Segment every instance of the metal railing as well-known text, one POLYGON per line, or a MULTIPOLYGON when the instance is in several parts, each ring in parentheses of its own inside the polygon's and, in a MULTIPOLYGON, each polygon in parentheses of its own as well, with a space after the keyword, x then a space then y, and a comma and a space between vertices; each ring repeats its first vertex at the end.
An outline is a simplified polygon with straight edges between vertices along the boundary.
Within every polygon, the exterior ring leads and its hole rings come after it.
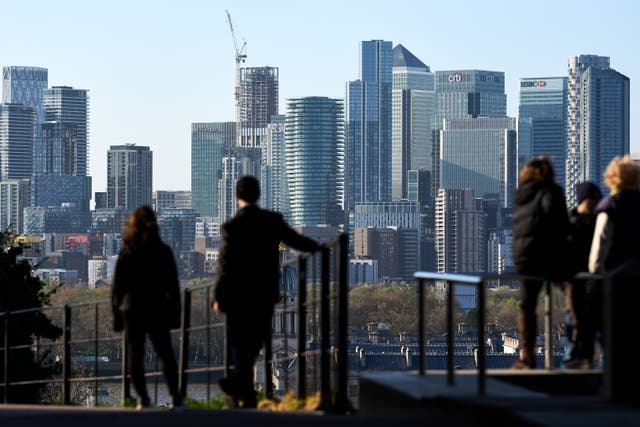
MULTIPOLYGON (((276 306, 274 322, 278 327, 277 316, 281 316, 280 329, 266 341, 262 354, 264 379, 263 390, 265 397, 273 397, 273 366, 280 364, 295 364, 296 395, 303 399, 311 392, 320 392, 320 408, 345 412, 349 407, 347 391, 348 236, 342 234, 313 254, 304 254, 281 265, 281 280, 282 302, 276 306), (273 358, 272 339, 284 339, 284 357, 273 358), (296 352, 292 355, 287 354, 290 339, 296 341, 296 352), (296 319, 293 327, 288 322, 293 315, 296 319), (288 277, 293 277, 293 284, 287 282, 288 277)), ((52 400, 67 404, 73 403, 72 390, 74 384, 93 383, 94 405, 99 405, 98 395, 100 383, 107 381, 120 381, 122 400, 130 397, 130 378, 126 364, 126 350, 124 334, 112 332, 110 300, 101 300, 82 303, 0 312, 0 321, 4 328, 4 336, 0 349, 3 379, 0 383, 0 390, 4 396, 4 403, 11 402, 11 390, 22 386, 45 385, 61 388, 58 398, 52 400), (33 343, 12 345, 9 338, 11 326, 20 320, 20 316, 35 313, 44 314, 62 329, 62 336, 55 340, 37 340, 33 343), (48 354, 46 362, 58 375, 39 378, 12 378, 10 356, 11 351, 30 349, 38 360, 48 354), (119 371, 113 375, 103 375, 100 354, 108 344, 121 362, 119 371), (78 335, 78 325, 88 326, 91 322, 94 326, 82 335, 78 335), (73 360, 79 352, 86 354, 82 363, 73 360), (92 369, 92 375, 83 374, 82 369, 92 369), (74 368, 81 365, 80 373, 74 368)), ((182 288, 182 316, 181 327, 171 332, 178 345, 179 386, 182 394, 186 395, 190 375, 206 375, 206 397, 210 400, 212 379, 232 368, 226 338, 226 323, 223 316, 211 311, 211 284, 182 288), (195 364, 193 353, 205 352, 204 363, 195 364), (203 321, 192 325, 195 311, 203 321)), ((158 394, 158 378, 163 375, 158 371, 156 359, 154 371, 144 374, 154 379, 156 402, 158 394)), ((283 393, 289 391, 288 371, 284 379, 283 393)))
MULTIPOLYGON (((545 369, 552 369, 553 348, 552 327, 552 282, 542 277, 519 275, 485 275, 453 274, 419 271, 413 275, 417 279, 418 307, 419 375, 426 375, 426 357, 424 318, 425 311, 424 300, 424 289, 426 281, 445 283, 447 288, 447 384, 451 385, 455 384, 455 339, 454 335, 455 297, 454 287, 459 284, 475 286, 477 291, 478 315, 478 340, 477 359, 478 381, 478 394, 483 396, 486 392, 486 371, 485 326, 486 304, 485 286, 488 281, 520 281, 524 279, 542 281, 544 290, 544 332, 545 338, 544 353, 545 369)), ((602 280, 602 275, 580 273, 569 281, 602 280)))

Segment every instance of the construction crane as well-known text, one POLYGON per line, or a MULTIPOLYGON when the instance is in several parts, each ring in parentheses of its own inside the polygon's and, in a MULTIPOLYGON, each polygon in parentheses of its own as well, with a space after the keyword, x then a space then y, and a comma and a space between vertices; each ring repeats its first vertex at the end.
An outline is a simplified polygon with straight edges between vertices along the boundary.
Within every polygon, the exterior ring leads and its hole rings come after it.
POLYGON ((242 40, 242 44, 239 48, 239 45, 229 12, 225 10, 228 22, 233 40, 235 51, 236 74, 235 79, 235 110, 236 132, 236 146, 241 146, 241 100, 240 87, 241 83, 240 64, 244 62, 247 56, 246 53, 246 45, 248 45, 240 33, 239 35, 242 40))

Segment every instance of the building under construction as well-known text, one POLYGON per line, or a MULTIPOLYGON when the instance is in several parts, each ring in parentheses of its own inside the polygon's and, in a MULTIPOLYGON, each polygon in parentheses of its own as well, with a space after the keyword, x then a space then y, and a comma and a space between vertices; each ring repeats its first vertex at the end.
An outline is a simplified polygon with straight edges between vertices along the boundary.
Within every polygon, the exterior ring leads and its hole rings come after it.
POLYGON ((267 131, 267 126, 271 121, 271 117, 278 114, 278 100, 279 90, 278 67, 253 67, 241 68, 240 89, 240 137, 238 143, 240 147, 259 148, 266 139, 267 131))

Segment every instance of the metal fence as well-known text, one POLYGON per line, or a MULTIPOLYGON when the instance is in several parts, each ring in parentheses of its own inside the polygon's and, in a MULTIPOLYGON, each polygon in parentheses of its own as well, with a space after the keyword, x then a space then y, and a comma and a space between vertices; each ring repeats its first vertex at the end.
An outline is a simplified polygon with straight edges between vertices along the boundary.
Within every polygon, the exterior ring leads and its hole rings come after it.
MULTIPOLYGON (((545 338, 544 351, 545 369, 552 369, 553 346, 552 325, 552 289, 551 282, 547 278, 519 275, 486 275, 452 274, 429 272, 415 272, 414 277, 417 281, 418 303, 418 333, 419 353, 419 375, 426 375, 425 352, 426 352, 424 323, 425 307, 424 301, 425 283, 430 282, 440 282, 446 285, 447 293, 447 383, 451 385, 455 384, 455 336, 454 332, 455 302, 455 285, 470 285, 476 287, 477 296, 478 318, 477 362, 478 376, 478 395, 484 395, 486 391, 486 353, 485 344, 486 284, 493 281, 504 282, 511 282, 520 281, 525 279, 542 281, 544 285, 544 334, 545 338)), ((602 280, 602 276, 588 273, 579 273, 571 281, 602 280)))
MULTIPOLYGON (((262 392, 267 398, 293 391, 300 398, 319 391, 321 408, 344 411, 349 407, 347 389, 348 237, 342 234, 313 254, 304 254, 281 264, 281 301, 275 308, 271 339, 267 339, 261 356, 262 392), (283 343, 273 352, 272 343, 283 343), (278 383, 274 388, 274 377, 278 383)), ((105 382, 120 383, 122 400, 130 396, 130 380, 125 362, 127 358, 123 334, 113 333, 110 300, 81 303, 4 312, 0 313, 0 322, 4 327, 4 336, 0 351, 3 377, 0 388, 5 403, 12 401, 11 395, 20 387, 39 385, 46 389, 47 401, 52 403, 73 404, 88 403, 96 406, 100 404, 100 388, 105 382), (61 337, 55 340, 35 339, 32 343, 10 344, 10 328, 20 326, 22 316, 44 315, 63 330, 61 337), (10 353, 29 349, 39 363, 49 368, 49 374, 41 378, 16 378, 12 370, 10 353)), ((211 311, 211 284, 182 288, 182 327, 171 332, 174 346, 178 348, 179 383, 181 392, 186 396, 190 378, 197 378, 206 385, 205 399, 210 400, 215 382, 232 367, 226 342, 226 324, 223 316, 211 311)), ((160 372, 153 352, 148 352, 146 378, 152 378, 157 403, 160 372)))

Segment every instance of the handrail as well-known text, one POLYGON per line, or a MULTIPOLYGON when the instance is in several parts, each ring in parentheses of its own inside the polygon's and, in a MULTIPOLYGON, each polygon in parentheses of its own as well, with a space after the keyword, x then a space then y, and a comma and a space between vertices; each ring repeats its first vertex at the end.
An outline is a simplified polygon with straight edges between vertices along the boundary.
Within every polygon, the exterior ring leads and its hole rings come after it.
MULTIPOLYGON (((108 337, 98 334, 98 305, 110 305, 110 300, 102 300, 47 306, 0 312, 0 320, 5 326, 4 342, 0 344, 0 352, 4 353, 3 363, 4 380, 0 382, 0 391, 4 391, 4 403, 8 402, 9 391, 12 386, 49 383, 62 384, 63 400, 65 404, 71 403, 71 384, 95 382, 95 389, 98 390, 98 381, 117 378, 122 380, 122 396, 128 398, 130 375, 126 372, 124 334, 108 337), (39 348, 61 346, 62 378, 43 378, 27 381, 16 378, 9 382, 9 354, 12 350, 30 348, 33 344, 10 345, 9 340, 9 320, 13 321, 15 315, 62 310, 63 335, 60 341, 37 344, 39 348), (123 353, 122 374, 106 376, 98 374, 99 343, 123 341, 123 353), (72 376, 72 344, 91 345, 96 359, 87 363, 94 369, 94 376, 78 377, 72 376), (79 307, 96 307, 91 316, 95 319, 93 338, 81 337, 73 339, 72 313, 79 307)), ((321 407, 345 412, 349 407, 347 393, 347 345, 348 238, 345 233, 324 244, 314 253, 304 253, 281 264, 281 268, 290 266, 297 267, 298 307, 285 305, 282 311, 287 322, 289 313, 297 311, 298 331, 290 331, 297 334, 298 348, 294 356, 287 354, 274 360, 270 350, 271 334, 267 341, 264 351, 265 369, 265 394, 269 396, 271 389, 270 365, 297 359, 298 395, 303 398, 306 393, 307 357, 317 357, 321 362, 320 377, 321 407), (307 323, 311 317, 318 315, 321 320, 320 330, 312 332, 322 337, 320 348, 307 348, 307 323), (321 282, 316 281, 316 260, 321 261, 321 282), (315 285, 312 295, 308 298, 306 292, 310 278, 315 285), (333 254, 339 262, 334 263, 332 259, 333 254), (337 375, 333 381, 331 375, 337 375)), ((181 393, 186 393, 188 373, 207 372, 207 397, 209 392, 210 373, 228 369, 230 365, 226 349, 222 358, 223 366, 210 366, 209 331, 213 328, 222 328, 226 343, 226 322, 220 322, 210 319, 210 290, 213 285, 209 283, 193 286, 182 286, 182 326, 172 331, 180 335, 179 373, 181 393), (189 334, 206 330, 206 366, 189 367, 189 334), (192 293, 206 291, 206 322, 192 325, 190 320, 192 293)), ((146 377, 158 377, 162 373, 156 371, 145 373, 146 377)), ((289 333, 285 322, 284 335, 288 341, 289 333)))
MULTIPOLYGON (((481 275, 454 273, 443 273, 420 271, 413 274, 417 280, 418 308, 419 375, 426 374, 425 359, 426 355, 424 323, 424 284, 425 280, 434 281, 444 281, 448 284, 447 295, 447 384, 454 385, 454 359, 455 355, 453 322, 454 288, 456 284, 477 285, 478 305, 478 350, 477 357, 478 379, 478 395, 484 395, 486 390, 485 314, 486 308, 485 283, 492 281, 503 281, 538 280, 544 282, 545 296, 544 310, 545 314, 545 369, 552 369, 551 363, 553 346, 551 330, 552 326, 552 302, 551 281, 544 277, 518 274, 485 274, 481 275)), ((606 275, 581 272, 567 281, 603 280, 606 275)))

